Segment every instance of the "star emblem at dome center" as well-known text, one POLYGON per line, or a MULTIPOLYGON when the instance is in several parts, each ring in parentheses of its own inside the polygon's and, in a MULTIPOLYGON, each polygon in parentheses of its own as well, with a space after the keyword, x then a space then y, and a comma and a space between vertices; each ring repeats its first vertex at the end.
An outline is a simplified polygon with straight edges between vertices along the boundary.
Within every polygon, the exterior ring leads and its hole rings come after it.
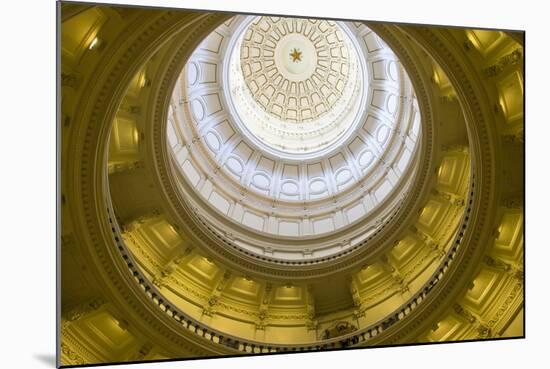
POLYGON ((288 54, 292 57, 292 61, 295 62, 300 62, 302 59, 302 52, 298 49, 294 48, 292 52, 292 53, 288 54))

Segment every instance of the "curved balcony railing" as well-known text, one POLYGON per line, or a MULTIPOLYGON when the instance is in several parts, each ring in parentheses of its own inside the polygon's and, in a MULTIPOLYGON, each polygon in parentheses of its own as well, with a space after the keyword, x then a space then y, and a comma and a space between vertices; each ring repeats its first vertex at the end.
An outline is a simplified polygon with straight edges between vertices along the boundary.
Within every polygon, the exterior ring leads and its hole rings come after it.
POLYGON ((214 227, 210 223, 206 218, 199 213, 198 209, 192 208, 192 211, 194 216, 202 227, 213 235, 227 246, 232 248, 250 257, 258 260, 265 261, 281 265, 316 265, 340 258, 364 246, 382 231, 394 218, 400 211, 408 192, 406 192, 401 194, 400 198, 397 202, 391 213, 387 215, 384 219, 368 237, 355 245, 349 247, 345 250, 336 254, 330 255, 323 257, 316 258, 295 260, 289 259, 281 259, 258 255, 243 248, 238 246, 235 242, 229 239, 225 235, 221 233, 214 227))
POLYGON ((240 353, 266 353, 326 350, 349 347, 367 342, 406 318, 422 303, 441 280, 454 260, 462 244, 462 240, 468 227, 474 196, 474 182, 473 172, 471 171, 470 189, 464 212, 459 226, 454 237, 452 245, 446 253, 438 269, 416 294, 393 313, 376 323, 348 334, 321 341, 304 344, 273 344, 239 338, 217 330, 198 321, 167 301, 155 285, 144 276, 135 259, 124 243, 120 229, 113 210, 109 190, 107 185, 106 209, 114 243, 116 244, 118 252, 124 261, 130 274, 143 291, 146 298, 162 312, 179 324, 184 329, 195 334, 199 338, 217 345, 221 345, 240 353))

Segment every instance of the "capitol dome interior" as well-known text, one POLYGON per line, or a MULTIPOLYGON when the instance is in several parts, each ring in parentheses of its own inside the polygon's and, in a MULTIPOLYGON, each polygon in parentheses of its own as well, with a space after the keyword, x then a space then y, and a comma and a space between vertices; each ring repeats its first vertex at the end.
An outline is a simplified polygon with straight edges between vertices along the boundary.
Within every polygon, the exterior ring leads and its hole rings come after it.
POLYGON ((58 366, 317 351, 367 347, 524 337, 524 34, 520 32, 267 15, 257 15, 63 2, 59 4, 60 113, 60 313, 58 366))

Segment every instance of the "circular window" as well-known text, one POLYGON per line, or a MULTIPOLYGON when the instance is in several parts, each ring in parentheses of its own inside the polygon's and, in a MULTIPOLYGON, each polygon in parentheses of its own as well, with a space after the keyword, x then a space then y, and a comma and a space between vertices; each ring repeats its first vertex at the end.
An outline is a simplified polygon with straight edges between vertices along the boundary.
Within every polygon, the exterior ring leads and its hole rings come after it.
POLYGON ((267 151, 290 160, 302 160, 335 148, 360 119, 360 110, 366 89, 365 63, 344 27, 334 22, 323 20, 258 17, 243 25, 234 39, 235 43, 229 55, 227 87, 230 92, 228 102, 236 117, 236 121, 241 131, 247 133, 257 145, 267 151))

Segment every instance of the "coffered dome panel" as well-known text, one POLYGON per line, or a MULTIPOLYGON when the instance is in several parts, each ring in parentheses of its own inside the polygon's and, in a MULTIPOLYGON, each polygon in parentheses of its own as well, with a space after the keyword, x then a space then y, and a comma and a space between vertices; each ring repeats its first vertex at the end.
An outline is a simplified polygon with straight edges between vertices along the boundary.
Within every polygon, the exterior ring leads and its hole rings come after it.
MULTIPOLYGON (((241 46, 241 66, 245 82, 254 100, 267 112, 284 121, 301 123, 314 120, 326 114, 341 97, 350 76, 350 52, 348 48, 350 41, 345 42, 344 35, 335 22, 323 20, 264 17, 259 17, 250 24, 245 32, 241 46)), ((357 58, 354 52, 352 58, 357 58)))
POLYGON ((228 63, 225 84, 225 94, 232 97, 227 101, 231 112, 235 115, 238 126, 263 150, 292 161, 315 157, 334 149, 351 134, 359 119, 361 106, 366 102, 365 86, 367 69, 358 42, 352 42, 353 32, 347 25, 327 21, 263 17, 244 19, 235 31, 236 37, 232 37, 229 43, 228 63))

